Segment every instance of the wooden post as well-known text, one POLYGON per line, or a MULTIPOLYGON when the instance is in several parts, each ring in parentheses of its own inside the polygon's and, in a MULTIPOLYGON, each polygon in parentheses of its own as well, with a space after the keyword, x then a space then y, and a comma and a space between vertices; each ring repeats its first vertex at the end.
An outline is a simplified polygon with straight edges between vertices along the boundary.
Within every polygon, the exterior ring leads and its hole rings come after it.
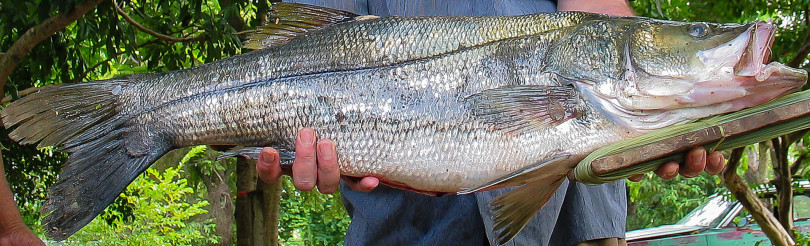
POLYGON ((236 204, 236 209, 235 213, 237 229, 237 245, 278 245, 278 232, 279 206, 281 187, 281 183, 267 184, 258 179, 255 170, 255 161, 239 158, 237 161, 237 190, 238 194, 236 204))
POLYGON ((260 181, 263 185, 264 207, 265 215, 264 220, 267 222, 264 228, 268 239, 269 245, 280 245, 278 242, 278 237, 280 217, 280 205, 282 185, 281 181, 271 184, 267 184, 260 181))

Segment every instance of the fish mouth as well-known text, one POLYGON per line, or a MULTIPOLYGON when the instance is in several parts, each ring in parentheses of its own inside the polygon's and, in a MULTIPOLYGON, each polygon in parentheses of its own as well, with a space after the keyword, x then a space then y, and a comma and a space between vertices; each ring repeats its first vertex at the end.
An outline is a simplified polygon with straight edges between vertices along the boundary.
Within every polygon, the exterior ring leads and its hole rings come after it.
POLYGON ((790 67, 776 62, 768 63, 776 27, 761 21, 742 26, 738 35, 730 40, 712 48, 697 51, 688 76, 681 77, 651 76, 647 79, 638 80, 634 87, 626 87, 634 90, 624 90, 629 96, 618 96, 611 98, 598 98, 603 100, 598 102, 606 112, 623 125, 640 132, 657 129, 678 123, 687 122, 719 114, 731 112, 758 105, 798 90, 807 82, 807 71, 790 67))
POLYGON ((734 39, 713 49, 698 52, 698 56, 710 71, 707 71, 708 76, 703 80, 698 79, 688 100, 691 106, 704 106, 725 103, 729 106, 725 112, 735 111, 740 109, 757 105, 778 97, 794 92, 801 88, 807 82, 807 71, 793 68, 774 62, 768 63, 776 29, 774 25, 760 21, 748 25, 747 30, 734 39))
POLYGON ((743 51, 737 63, 734 67, 735 76, 755 76, 759 79, 765 79, 760 74, 764 69, 769 60, 771 49, 774 39, 776 29, 774 25, 760 21, 751 25, 747 32, 749 41, 748 44, 743 51))
POLYGON ((734 67, 734 78, 731 84, 739 84, 746 92, 744 96, 728 101, 731 105, 731 110, 734 111, 744 108, 754 106, 796 91, 800 89, 807 81, 807 72, 804 70, 792 68, 776 62, 772 62, 768 63, 770 59, 771 48, 774 41, 776 27, 772 24, 759 21, 752 24, 747 32, 749 40, 748 44, 742 52, 740 58, 734 67))

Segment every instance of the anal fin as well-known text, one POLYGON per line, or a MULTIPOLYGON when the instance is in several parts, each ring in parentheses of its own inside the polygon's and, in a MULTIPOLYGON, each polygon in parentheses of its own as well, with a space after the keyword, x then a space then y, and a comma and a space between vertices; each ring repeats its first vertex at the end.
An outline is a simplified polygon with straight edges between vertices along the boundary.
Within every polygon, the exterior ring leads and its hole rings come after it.
POLYGON ((484 190, 488 188, 492 188, 505 183, 520 184, 520 181, 531 178, 529 175, 524 176, 524 174, 530 173, 534 171, 551 163, 564 159, 568 158, 572 155, 565 153, 556 155, 550 159, 544 160, 532 165, 516 171, 502 177, 486 183, 480 186, 472 188, 465 189, 456 193, 460 195, 467 194, 484 190))
MULTIPOLYGON (((216 157, 215 160, 219 160, 224 158, 233 157, 237 157, 237 156, 252 160, 258 160, 261 150, 266 147, 243 147, 245 148, 234 149, 224 152, 216 157)), ((275 148, 279 154, 279 158, 280 164, 282 169, 291 168, 293 162, 295 157, 295 151, 282 148, 275 148)))
POLYGON ((498 233, 497 240, 499 244, 503 244, 514 238, 537 213, 548 202, 572 169, 576 162, 570 162, 571 153, 560 153, 551 158, 517 171, 476 188, 468 189, 461 192, 469 193, 492 187, 523 185, 518 188, 497 197, 490 204, 494 218, 494 230, 498 233))
POLYGON ((495 198, 490 204, 492 208, 494 216, 494 228, 498 233, 497 240, 499 245, 504 244, 516 236, 535 215, 551 198, 563 181, 566 175, 561 175, 555 179, 548 179, 538 180, 524 185, 514 190, 495 198))

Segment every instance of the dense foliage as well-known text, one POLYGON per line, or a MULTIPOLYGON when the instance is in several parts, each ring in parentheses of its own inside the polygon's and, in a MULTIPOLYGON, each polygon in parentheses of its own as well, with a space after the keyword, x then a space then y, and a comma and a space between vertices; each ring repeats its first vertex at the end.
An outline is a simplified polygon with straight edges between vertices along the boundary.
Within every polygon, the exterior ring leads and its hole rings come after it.
POLYGON ((219 239, 211 233, 213 226, 211 221, 193 221, 192 218, 207 213, 205 207, 209 205, 208 201, 197 199, 191 199, 196 193, 189 185, 187 179, 183 178, 183 164, 160 171, 150 168, 130 185, 120 198, 132 210, 125 212, 131 216, 126 216, 118 209, 111 207, 72 237, 70 241, 87 242, 96 242, 106 245, 146 245, 150 244, 165 245, 202 245, 216 243, 219 239))
POLYGON ((283 191, 281 201, 281 214, 279 224, 279 238, 283 241, 285 245, 340 245, 343 241, 343 237, 350 221, 341 201, 339 191, 332 195, 326 195, 316 192, 301 192, 296 189, 289 178, 285 177, 282 187, 283 191))
MULTIPOLYGON (((16 99, 19 92, 31 87, 109 78, 133 73, 170 71, 190 67, 241 53, 241 41, 236 30, 257 25, 257 10, 268 6, 270 2, 234 1, 179 1, 123 1, 117 1, 121 9, 140 25, 147 27, 155 32, 176 37, 181 40, 164 40, 137 29, 134 23, 129 23, 113 7, 114 1, 104 1, 75 22, 38 44, 19 64, 11 74, 5 88, 8 97, 4 102, 16 99)), ((45 197, 47 187, 51 185, 67 156, 48 148, 37 150, 34 145, 21 146, 7 138, 7 129, 0 136, 4 148, 3 155, 7 177, 26 221, 36 231, 40 231, 40 217, 39 210, 45 197)), ((0 50, 5 51, 27 30, 56 14, 69 12, 82 1, 68 0, 36 0, 32 1, 0 1, 0 50)), ((141 194, 132 194, 129 200, 120 197, 105 214, 110 221, 115 221, 110 214, 133 215, 132 198, 141 194)))
MULTIPOLYGON (((165 40, 143 32, 116 12, 112 1, 103 2, 79 20, 38 45, 13 72, 5 89, 12 99, 16 99, 18 92, 31 87, 101 79, 135 73, 168 71, 191 67, 241 53, 242 32, 256 26, 270 5, 269 1, 167 1, 163 0, 137 1, 121 1, 117 1, 122 10, 140 25, 157 33, 171 36, 179 40, 165 40)), ((213 241, 204 241, 201 235, 213 240, 211 221, 200 221, 211 208, 205 206, 204 196, 209 188, 205 181, 207 176, 221 177, 234 192, 234 163, 213 161, 214 153, 203 146, 188 149, 179 157, 166 157, 145 175, 138 178, 119 199, 100 216, 71 239, 81 241, 102 241, 106 244, 144 244, 151 241, 169 244, 208 244, 213 241), (186 163, 183 169, 170 168, 178 163, 186 163), (166 203, 167 199, 173 200, 173 205, 166 203), (191 229, 202 233, 189 233, 191 229), (152 211, 164 211, 158 215, 152 211), (166 216, 170 212, 177 215, 166 216)), ((279 239, 289 244, 310 245, 334 245, 340 243, 349 220, 337 195, 322 195, 316 192, 303 193, 294 189, 289 180, 284 180, 279 239)), ((26 221, 36 232, 41 233, 39 209, 46 195, 46 190, 55 180, 56 176, 67 156, 50 148, 37 149, 32 146, 21 146, 10 140, 5 131, 0 138, 5 149, 4 154, 6 173, 26 221)), ((0 5, 0 50, 7 50, 22 33, 56 13, 68 12, 78 2, 69 0, 3 1, 0 5)))
POLYGON ((673 224, 692 210, 707 200, 709 195, 722 190, 718 177, 705 174, 692 178, 677 177, 671 180, 663 180, 652 174, 648 174, 639 182, 628 182, 628 207, 627 230, 632 230, 667 224, 673 224))

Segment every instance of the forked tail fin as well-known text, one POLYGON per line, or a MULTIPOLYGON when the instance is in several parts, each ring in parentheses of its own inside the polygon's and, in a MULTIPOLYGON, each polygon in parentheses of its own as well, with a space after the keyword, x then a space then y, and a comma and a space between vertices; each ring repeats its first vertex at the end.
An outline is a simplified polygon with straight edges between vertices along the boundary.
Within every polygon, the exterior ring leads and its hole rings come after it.
POLYGON ((105 209, 134 179, 160 157, 172 148, 168 142, 143 131, 143 127, 129 123, 133 116, 119 113, 125 107, 133 107, 133 105, 121 105, 119 98, 124 88, 132 83, 126 78, 64 85, 27 96, 11 104, 0 113, 5 127, 18 126, 8 136, 24 145, 39 142, 39 147, 50 146, 58 146, 60 150, 72 153, 61 172, 58 181, 49 190, 48 200, 42 210, 47 216, 42 220, 49 237, 57 240, 63 240, 79 230, 105 209))

